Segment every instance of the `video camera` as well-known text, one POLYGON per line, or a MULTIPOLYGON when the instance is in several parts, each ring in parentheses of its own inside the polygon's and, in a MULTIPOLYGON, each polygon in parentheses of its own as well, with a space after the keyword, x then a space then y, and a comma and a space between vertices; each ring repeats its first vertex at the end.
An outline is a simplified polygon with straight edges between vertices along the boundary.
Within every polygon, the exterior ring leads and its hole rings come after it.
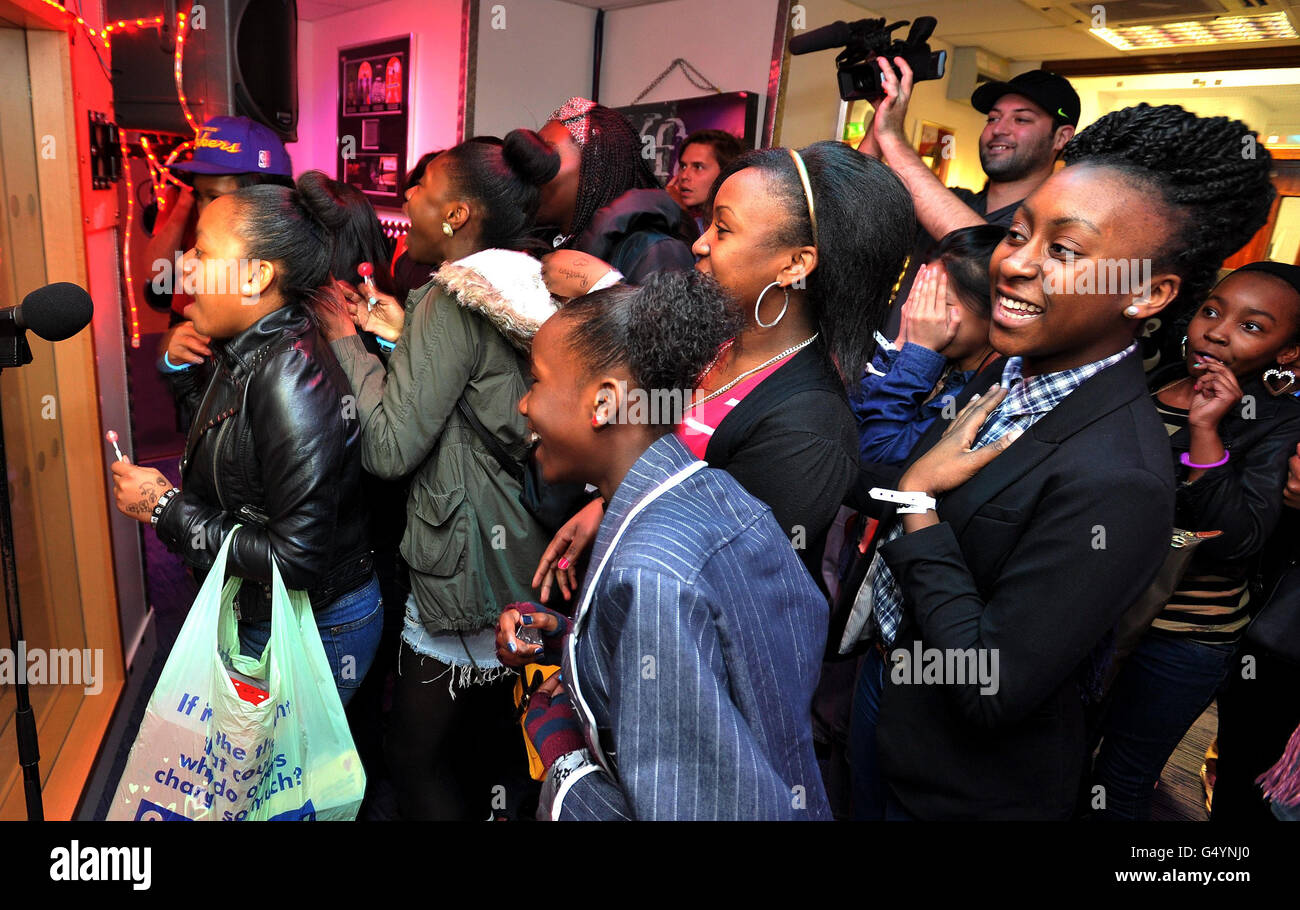
POLYGON ((791 39, 789 45, 792 56, 838 47, 845 48, 836 58, 839 92, 844 101, 863 99, 874 105, 884 98, 882 74, 876 61, 880 56, 891 62, 894 57, 903 57, 913 72, 915 82, 943 78, 946 64, 946 51, 932 52, 927 42, 938 22, 934 17, 923 16, 914 20, 906 40, 891 40, 892 32, 909 22, 905 19, 886 25, 885 18, 865 19, 850 23, 839 21, 791 39))

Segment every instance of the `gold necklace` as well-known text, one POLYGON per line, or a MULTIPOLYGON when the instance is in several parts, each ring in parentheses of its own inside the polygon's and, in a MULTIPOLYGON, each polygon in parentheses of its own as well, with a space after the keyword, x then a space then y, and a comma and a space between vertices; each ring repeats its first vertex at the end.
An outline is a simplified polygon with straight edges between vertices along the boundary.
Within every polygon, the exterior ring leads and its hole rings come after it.
MULTIPOLYGON (((820 333, 815 333, 811 337, 785 350, 761 364, 737 376, 718 389, 695 402, 691 407, 694 408, 714 399, 735 386, 745 379, 755 374, 804 348, 817 339, 820 333)), ((706 370, 704 375, 708 375, 721 357, 725 350, 718 355, 706 370)))

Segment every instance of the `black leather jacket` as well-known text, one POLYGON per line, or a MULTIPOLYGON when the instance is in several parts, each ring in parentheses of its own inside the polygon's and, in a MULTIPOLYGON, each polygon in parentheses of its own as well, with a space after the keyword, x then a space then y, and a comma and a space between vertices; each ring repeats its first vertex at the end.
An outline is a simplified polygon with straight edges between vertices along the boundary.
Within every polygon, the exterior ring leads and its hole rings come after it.
POLYGON ((268 618, 272 552, 285 584, 290 590, 307 590, 316 610, 368 581, 372 568, 361 496, 360 426, 349 384, 328 344, 319 336, 302 307, 293 304, 270 313, 239 336, 214 346, 215 371, 193 421, 181 466, 181 491, 160 514, 156 527, 160 540, 200 573, 207 573, 226 535, 236 523, 244 524, 230 550, 227 574, 262 583, 243 586, 236 602, 242 619, 268 618))

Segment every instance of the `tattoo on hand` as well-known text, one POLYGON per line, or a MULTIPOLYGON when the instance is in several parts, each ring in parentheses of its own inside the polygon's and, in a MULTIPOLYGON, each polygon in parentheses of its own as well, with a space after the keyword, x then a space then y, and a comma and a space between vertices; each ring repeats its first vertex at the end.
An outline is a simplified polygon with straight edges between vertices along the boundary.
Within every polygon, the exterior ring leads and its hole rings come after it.
POLYGON ((590 282, 590 278, 585 273, 572 269, 561 267, 559 270, 561 275, 566 278, 572 279, 578 281, 581 288, 585 290, 588 286, 590 282))

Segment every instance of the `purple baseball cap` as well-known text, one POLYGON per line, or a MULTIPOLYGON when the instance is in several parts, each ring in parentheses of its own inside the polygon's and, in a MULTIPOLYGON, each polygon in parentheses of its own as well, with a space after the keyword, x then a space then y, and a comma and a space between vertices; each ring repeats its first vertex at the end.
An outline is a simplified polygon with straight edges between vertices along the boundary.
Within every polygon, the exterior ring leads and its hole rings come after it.
POLYGON ((209 119, 200 130, 196 139, 191 161, 173 164, 170 170, 202 174, 228 174, 259 173, 292 177, 291 160, 280 139, 271 129, 246 117, 232 117, 218 116, 209 119))

